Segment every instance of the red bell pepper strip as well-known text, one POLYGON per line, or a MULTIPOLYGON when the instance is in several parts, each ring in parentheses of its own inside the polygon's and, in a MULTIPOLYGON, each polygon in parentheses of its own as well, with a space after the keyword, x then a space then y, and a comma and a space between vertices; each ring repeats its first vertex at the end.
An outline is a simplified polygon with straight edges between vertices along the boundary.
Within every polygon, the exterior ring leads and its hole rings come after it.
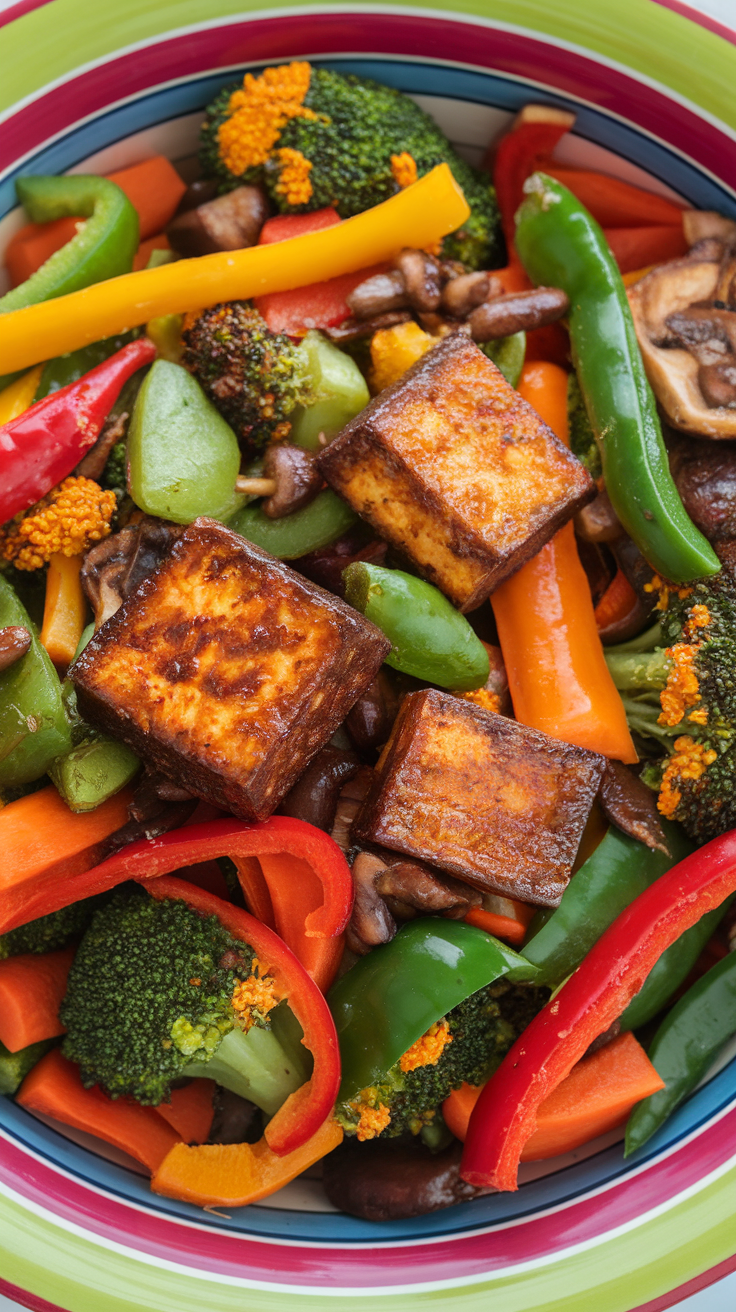
POLYGON ((149 338, 143 337, 126 346, 77 381, 45 397, 16 418, 0 428, 0 523, 4 523, 33 505, 70 473, 99 436, 106 418, 126 380, 141 367, 154 359, 157 350, 149 338))
POLYGON ((274 977, 286 996, 290 1008, 304 1031, 303 1043, 313 1055, 314 1066, 311 1078, 292 1094, 269 1121, 264 1133, 269 1148, 280 1157, 302 1146, 322 1125, 335 1103, 340 1082, 340 1058, 335 1024, 325 999, 297 958, 273 931, 245 911, 177 878, 164 876, 154 879, 140 878, 150 895, 159 900, 167 898, 181 900, 201 915, 214 915, 233 937, 246 943, 255 951, 261 967, 274 977))
POLYGON ((514 247, 515 225, 515 215, 524 197, 523 186, 526 179, 545 165, 559 141, 570 128, 564 121, 529 121, 520 123, 502 138, 496 150, 493 178, 510 264, 518 260, 514 247))
MULTIPOLYGON (((386 266, 382 264, 295 289, 266 294, 255 299, 255 304, 271 331, 299 337, 305 335, 308 330, 334 327, 345 321, 351 313, 346 301, 347 296, 363 281, 374 274, 385 271, 386 266)), ((308 214, 276 216, 266 221, 260 235, 259 244, 269 244, 336 225, 342 221, 334 208, 328 207, 308 214)))
POLYGON ((535 1130, 538 1107, 569 1073, 593 1041, 617 1019, 641 987, 660 955, 705 914, 721 905, 736 888, 736 829, 716 838, 666 872, 628 906, 601 937, 572 976, 520 1036, 485 1087, 472 1113, 461 1168, 461 1178, 474 1185, 516 1190, 518 1165, 525 1145, 535 1130))
POLYGON ((36 873, 31 884, 15 886, 3 900, 0 916, 0 933, 131 879, 145 881, 220 856, 229 856, 239 868, 242 886, 256 915, 280 933, 308 970, 317 964, 320 985, 329 974, 342 950, 341 936, 351 915, 353 892, 352 878, 343 854, 328 835, 305 822, 287 817, 275 816, 260 824, 248 825, 230 818, 185 826, 154 839, 133 842, 97 866, 61 879, 53 867, 46 878, 36 873), (259 902, 251 897, 257 871, 252 862, 263 855, 266 867, 259 902))

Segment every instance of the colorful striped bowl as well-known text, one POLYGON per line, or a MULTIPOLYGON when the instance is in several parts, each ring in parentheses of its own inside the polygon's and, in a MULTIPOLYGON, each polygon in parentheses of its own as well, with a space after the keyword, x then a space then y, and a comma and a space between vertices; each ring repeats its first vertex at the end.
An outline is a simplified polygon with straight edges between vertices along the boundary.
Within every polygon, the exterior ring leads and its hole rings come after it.
MULTIPOLYGON (((300 1180, 268 1202, 224 1216, 154 1197, 135 1167, 80 1135, 63 1135, 0 1098, 0 1290, 29 1308, 95 1312, 199 1312, 204 1305, 220 1312, 296 1312, 319 1304, 344 1312, 366 1299, 381 1312, 450 1307, 498 1312, 658 1312, 736 1267, 736 1059, 732 1054, 647 1147, 625 1163, 615 1134, 563 1160, 527 1167, 518 1194, 493 1196, 415 1220, 373 1225, 331 1211, 315 1183, 300 1180)), ((0 114, 0 247, 19 224, 12 181, 18 172, 106 171, 161 150, 178 160, 194 153, 201 109, 232 73, 297 56, 392 83, 420 99, 471 161, 529 98, 571 108, 577 115, 575 133, 564 143, 565 157, 736 216, 736 52, 733 35, 674 0, 622 0, 595 8, 584 0, 464 0, 450 11, 437 4, 272 3, 262 9, 243 0, 118 1, 113 11, 85 0, 23 0, 0 12, 0 114)))

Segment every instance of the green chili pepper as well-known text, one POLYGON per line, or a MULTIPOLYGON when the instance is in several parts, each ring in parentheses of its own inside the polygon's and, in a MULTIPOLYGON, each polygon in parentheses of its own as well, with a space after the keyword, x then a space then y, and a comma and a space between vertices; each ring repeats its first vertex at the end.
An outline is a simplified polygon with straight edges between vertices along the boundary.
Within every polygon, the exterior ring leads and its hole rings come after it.
POLYGON ((648 1050, 648 1056, 667 1087, 637 1104, 629 1118, 626 1129, 625 1155, 628 1156, 639 1148, 652 1136, 699 1083, 717 1056, 724 1043, 736 1033, 736 953, 730 953, 693 985, 677 1003, 661 1024, 648 1050))
POLYGON ((245 538, 282 560, 292 560, 329 545, 342 536, 356 523, 358 516, 333 490, 324 489, 312 502, 290 514, 277 519, 271 519, 265 515, 259 503, 248 505, 228 520, 228 525, 245 538))
POLYGON ((29 1072, 54 1045, 57 1040, 51 1039, 46 1039, 37 1042, 15 1052, 11 1052, 0 1042, 0 1094, 11 1095, 15 1093, 29 1072))
POLYGON ((677 825, 663 822, 671 857, 653 850, 611 826, 595 851, 572 877, 558 907, 553 911, 537 913, 530 927, 530 936, 521 951, 524 956, 539 967, 539 983, 555 988, 577 968, 594 944, 625 908, 662 874, 695 849, 677 825))
POLYGON ((343 1077, 337 1100, 343 1102, 380 1079, 435 1022, 465 999, 502 976, 513 982, 536 981, 537 969, 511 949, 477 928, 459 921, 428 917, 406 923, 390 943, 380 946, 361 959, 333 986, 328 999, 339 1037, 343 1077))
POLYGON ((30 176, 16 180, 17 195, 32 222, 41 223, 69 216, 79 216, 86 219, 77 234, 25 281, 0 299, 0 314, 61 296, 130 271, 139 240, 138 213, 119 186, 107 179, 89 175, 65 176, 30 176))
POLYGON ((402 672, 449 689, 467 691, 483 686, 490 675, 488 653, 465 617, 458 612, 437 588, 425 581, 402 571, 356 562, 347 567, 343 574, 346 601, 380 628, 393 644, 385 662, 402 672))
POLYGON ((34 403, 46 396, 56 392, 70 384, 78 381, 86 374, 139 336, 138 330, 134 330, 130 332, 99 341, 51 360, 45 364, 34 398, 34 403))
POLYGON ((733 898, 729 897, 721 906, 706 914, 669 947, 659 958, 640 989, 621 1016, 620 1022, 622 1030, 632 1030, 644 1025, 659 1013, 686 979, 708 941, 718 926, 733 898))
POLYGON ((517 387, 523 368, 526 349, 526 334, 522 331, 507 337, 496 339, 480 344, 480 348, 487 357, 491 359, 512 387, 517 387))
POLYGON ((624 285, 612 254, 597 223, 566 187, 541 172, 534 174, 525 185, 527 196, 517 213, 516 246, 526 270, 535 282, 564 288, 570 300, 569 327, 575 368, 601 455, 606 488, 619 519, 653 568, 672 581, 683 582, 719 572, 721 566, 713 549, 687 516, 670 472, 653 395, 644 370, 624 285))
POLYGON ((0 674, 0 788, 17 786, 34 781, 45 773, 54 759, 71 748, 71 731, 63 705, 61 684, 49 656, 38 640, 36 629, 8 581, 0 573, 0 628, 20 624, 32 633, 32 643, 29 652, 0 674))

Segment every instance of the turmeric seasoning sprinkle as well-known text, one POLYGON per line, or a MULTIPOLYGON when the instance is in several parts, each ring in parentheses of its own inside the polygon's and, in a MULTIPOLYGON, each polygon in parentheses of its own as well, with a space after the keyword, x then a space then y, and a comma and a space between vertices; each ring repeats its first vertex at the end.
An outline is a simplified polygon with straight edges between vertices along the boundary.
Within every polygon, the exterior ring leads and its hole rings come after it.
POLYGON ((284 996, 275 979, 267 974, 260 976, 258 958, 253 958, 253 972, 246 980, 236 982, 231 999, 233 1008, 238 1014, 239 1027, 246 1032, 259 1020, 263 1020, 273 1008, 277 1006, 284 996))
POLYGON ((391 156, 390 160, 391 172, 398 187, 402 190, 416 182, 418 175, 416 162, 409 152, 401 152, 400 154, 391 156))
POLYGON ((660 695, 661 713, 658 718, 658 724, 672 727, 680 723, 687 709, 700 701, 699 682, 693 664, 699 646, 679 643, 667 650, 673 664, 668 674, 666 685, 660 695))
POLYGON ((498 713, 501 702, 499 695, 486 688, 482 688, 458 694, 464 699, 472 702, 484 710, 498 713))
POLYGON ((250 168, 263 164, 271 153, 283 129, 290 119, 297 117, 316 119, 317 115, 303 104, 311 80, 311 67, 309 62, 294 62, 287 65, 265 69, 259 77, 247 72, 244 78, 243 88, 234 92, 229 102, 229 116, 218 129, 218 145, 221 158, 231 172, 238 177, 250 168))
POLYGON ((666 610, 669 603, 670 594, 675 593, 680 600, 685 599, 693 590, 688 587, 678 587, 664 580, 659 575, 654 574, 651 582, 644 585, 644 591, 659 594, 655 609, 662 611, 666 610))
POLYGON ((279 180, 275 188, 276 192, 284 196, 289 205, 296 206, 305 204, 310 200, 313 190, 309 174, 313 165, 300 151, 289 148, 283 148, 275 151, 280 167, 279 180))
POLYGON ((359 1116, 356 1134, 358 1141, 363 1142, 375 1138, 387 1127, 391 1119, 390 1110, 386 1105, 379 1102, 377 1106, 377 1091, 371 1087, 362 1091, 358 1098, 350 1101, 350 1106, 359 1116))
POLYGON ((681 790, 676 786, 676 780, 698 780, 717 756, 716 751, 708 748, 686 734, 676 739, 674 745, 675 751, 670 757, 663 775, 657 804, 659 812, 669 819, 674 815, 682 798, 681 790))
POLYGON ((446 1018, 442 1018, 431 1026, 428 1031, 409 1048, 400 1059, 400 1066, 402 1071, 407 1072, 431 1065, 436 1065, 447 1045, 453 1041, 446 1018))
POLYGON ((110 523, 117 504, 114 491, 102 489, 93 479, 70 476, 48 494, 22 518, 12 521, 0 529, 0 556, 22 570, 30 571, 42 568, 56 552, 69 557, 82 554, 94 543, 106 538, 110 532, 110 523))

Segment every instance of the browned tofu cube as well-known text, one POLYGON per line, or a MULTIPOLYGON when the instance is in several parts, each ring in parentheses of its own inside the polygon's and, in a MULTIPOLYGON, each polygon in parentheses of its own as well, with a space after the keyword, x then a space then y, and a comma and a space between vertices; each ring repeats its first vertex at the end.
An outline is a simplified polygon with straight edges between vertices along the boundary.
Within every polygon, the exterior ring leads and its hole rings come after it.
POLYGON ((268 817, 319 749, 327 742, 352 705, 373 679, 390 645, 381 632, 345 603, 295 573, 289 567, 213 520, 201 518, 182 532, 165 561, 94 636, 71 670, 83 715, 128 743, 141 757, 191 792, 250 821, 268 817))
POLYGON ((591 476, 524 399, 510 385, 496 367, 468 337, 454 333, 425 355, 393 386, 381 393, 322 453, 318 463, 327 482, 385 538, 409 557, 424 577, 438 586, 463 612, 475 608, 508 576, 534 555, 573 514, 596 494, 591 476))
POLYGON ((583 830, 606 762, 600 755, 556 740, 445 692, 428 690, 407 695, 376 773, 375 781, 353 825, 353 837, 432 863, 476 887, 546 906, 557 906, 567 885, 583 830))

